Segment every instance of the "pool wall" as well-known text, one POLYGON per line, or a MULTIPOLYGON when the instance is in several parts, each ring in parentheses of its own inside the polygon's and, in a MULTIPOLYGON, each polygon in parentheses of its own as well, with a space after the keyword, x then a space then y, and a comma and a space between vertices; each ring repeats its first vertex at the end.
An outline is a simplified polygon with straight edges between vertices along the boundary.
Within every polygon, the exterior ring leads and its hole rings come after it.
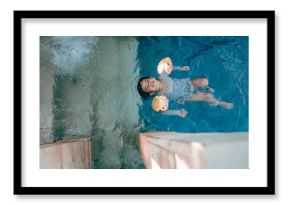
POLYGON ((137 55, 138 43, 136 39, 132 37, 111 37, 41 37, 40 40, 40 115, 40 144, 48 143, 65 139, 78 138, 84 136, 88 136, 92 138, 92 159, 94 162, 94 168, 144 168, 137 145, 138 133, 138 122, 139 120, 138 111, 141 100, 136 88, 136 84, 139 73, 137 66, 137 55))
POLYGON ((148 132, 146 133, 140 133, 140 149, 146 168, 151 169, 183 169, 181 168, 190 169, 249 169, 248 155, 249 151, 248 144, 248 132, 216 133, 187 133, 165 132, 148 132))
POLYGON ((54 78, 55 68, 51 62, 50 60, 52 56, 52 53, 47 49, 43 46, 40 46, 40 53, 41 51, 40 60, 40 144, 48 143, 53 142, 53 117, 54 119, 53 112, 53 90, 55 83, 54 78))

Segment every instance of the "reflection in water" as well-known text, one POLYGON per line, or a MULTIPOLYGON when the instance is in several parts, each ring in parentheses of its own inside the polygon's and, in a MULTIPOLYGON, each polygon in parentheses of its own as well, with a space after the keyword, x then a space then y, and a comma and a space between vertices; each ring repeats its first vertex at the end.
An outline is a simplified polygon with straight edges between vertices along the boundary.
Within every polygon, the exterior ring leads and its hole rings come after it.
MULTIPOLYGON (((41 61, 41 72, 48 70, 53 70, 53 117, 52 127, 54 140, 84 136, 91 136, 93 140, 93 168, 145 168, 139 154, 137 138, 139 130, 138 123, 138 107, 142 103, 136 89, 136 84, 139 74, 139 69, 136 62, 138 43, 136 39, 132 37, 41 37, 40 41, 41 61)), ((41 111, 41 126, 45 121, 46 113, 41 111)), ((45 87, 40 89, 45 93, 45 87)))

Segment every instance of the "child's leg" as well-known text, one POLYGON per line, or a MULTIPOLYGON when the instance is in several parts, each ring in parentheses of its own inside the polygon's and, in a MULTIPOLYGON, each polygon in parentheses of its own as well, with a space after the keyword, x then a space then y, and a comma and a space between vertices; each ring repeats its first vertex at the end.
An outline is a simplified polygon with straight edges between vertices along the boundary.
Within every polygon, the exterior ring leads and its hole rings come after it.
POLYGON ((208 87, 208 79, 206 78, 195 78, 197 79, 192 79, 191 81, 193 88, 200 87, 208 87))
POLYGON ((213 95, 211 93, 197 92, 193 94, 192 94, 191 98, 187 101, 196 102, 209 102, 213 97, 213 95))
POLYGON ((233 104, 232 103, 228 103, 223 101, 220 101, 215 98, 214 97, 211 93, 197 92, 192 95, 192 97, 187 101, 196 102, 207 102, 209 105, 214 106, 222 106, 222 107, 227 109, 231 109, 233 108, 233 104))
POLYGON ((216 99, 213 101, 207 103, 211 106, 220 106, 226 109, 232 109, 233 108, 233 104, 231 103, 226 102, 217 100, 216 99))

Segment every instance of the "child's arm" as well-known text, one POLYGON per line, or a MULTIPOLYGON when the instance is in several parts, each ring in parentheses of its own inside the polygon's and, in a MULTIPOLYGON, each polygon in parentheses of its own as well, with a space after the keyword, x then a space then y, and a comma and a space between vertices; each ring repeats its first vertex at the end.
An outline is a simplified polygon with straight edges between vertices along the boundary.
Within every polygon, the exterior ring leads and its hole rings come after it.
POLYGON ((189 71, 190 70, 189 66, 173 66, 173 70, 185 71, 189 71))
POLYGON ((161 114, 170 116, 174 116, 176 115, 183 118, 187 115, 187 111, 185 109, 181 109, 179 110, 169 110, 161 112, 161 114))

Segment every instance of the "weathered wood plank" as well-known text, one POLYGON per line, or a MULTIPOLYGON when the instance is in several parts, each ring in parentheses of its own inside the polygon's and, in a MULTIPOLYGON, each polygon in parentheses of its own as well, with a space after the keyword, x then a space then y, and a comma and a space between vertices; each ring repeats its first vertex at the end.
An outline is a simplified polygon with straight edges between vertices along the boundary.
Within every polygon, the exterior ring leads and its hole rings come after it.
POLYGON ((92 159, 91 152, 91 138, 82 138, 80 139, 76 139, 64 140, 52 143, 40 145, 40 168, 43 169, 83 169, 90 168, 92 159))

